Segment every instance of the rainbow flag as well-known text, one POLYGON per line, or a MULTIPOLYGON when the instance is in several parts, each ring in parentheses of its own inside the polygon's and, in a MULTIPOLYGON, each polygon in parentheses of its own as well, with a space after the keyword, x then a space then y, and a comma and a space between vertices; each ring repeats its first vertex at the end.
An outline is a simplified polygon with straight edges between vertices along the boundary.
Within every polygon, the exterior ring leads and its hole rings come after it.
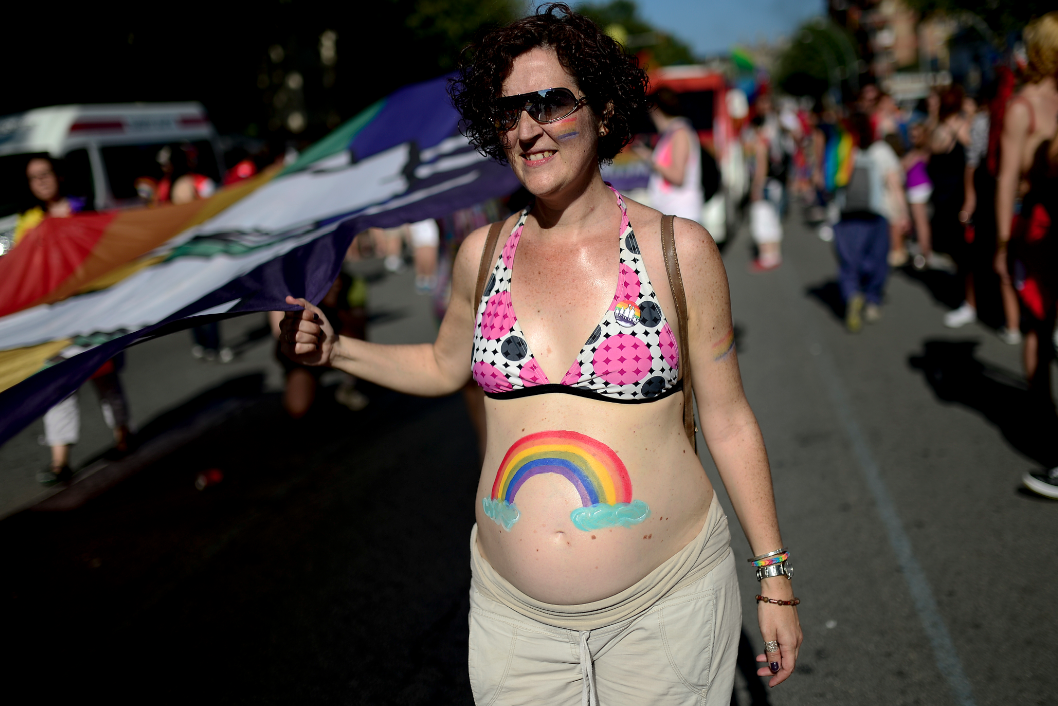
POLYGON ((852 157, 853 141, 851 135, 841 127, 837 127, 829 135, 825 146, 824 157, 824 177, 826 190, 832 193, 837 189, 847 185, 853 169, 853 161, 852 157))
POLYGON ((738 72, 751 73, 755 70, 755 60, 746 49, 737 46, 732 48, 730 55, 730 59, 738 72))
POLYGON ((283 300, 288 293, 318 302, 328 292, 354 235, 372 226, 389 227, 443 215, 514 191, 519 186, 510 169, 482 157, 458 132, 458 116, 446 93, 447 77, 405 87, 375 104, 305 151, 293 165, 268 171, 206 199, 183 205, 45 219, 0 260, 0 445, 79 386, 108 359, 139 341, 195 325, 205 316, 289 309, 283 300))

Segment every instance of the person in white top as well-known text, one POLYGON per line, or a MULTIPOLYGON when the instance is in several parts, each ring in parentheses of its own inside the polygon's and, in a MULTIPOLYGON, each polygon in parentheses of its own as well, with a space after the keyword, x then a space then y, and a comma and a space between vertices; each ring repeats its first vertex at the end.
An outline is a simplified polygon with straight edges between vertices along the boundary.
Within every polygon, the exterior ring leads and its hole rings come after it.
POLYGON ((889 223, 893 222, 900 231, 908 228, 908 211, 904 196, 900 163, 892 148, 884 141, 874 141, 874 132, 867 115, 860 113, 853 116, 850 126, 858 148, 854 150, 854 172, 842 197, 842 219, 835 227, 834 245, 839 259, 839 283, 846 306, 846 326, 853 334, 861 329, 863 321, 873 322, 880 318, 880 304, 888 273, 889 223))
POLYGON ((655 106, 650 115, 661 136, 653 152, 641 145, 635 149, 643 158, 648 160, 652 169, 648 187, 652 207, 664 214, 669 214, 695 221, 700 221, 704 202, 704 197, 701 179, 700 142, 697 135, 689 121, 682 116, 677 95, 669 89, 662 88, 655 95, 655 106))

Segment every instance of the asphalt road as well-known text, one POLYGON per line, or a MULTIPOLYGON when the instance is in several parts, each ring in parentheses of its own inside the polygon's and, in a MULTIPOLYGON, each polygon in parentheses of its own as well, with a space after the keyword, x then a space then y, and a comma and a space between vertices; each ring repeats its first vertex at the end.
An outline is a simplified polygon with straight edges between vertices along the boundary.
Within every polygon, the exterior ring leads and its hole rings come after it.
MULTIPOLYGON (((240 343, 240 358, 228 367, 192 361, 184 333, 131 349, 126 379, 145 442, 132 458, 113 464, 94 460, 107 445, 101 421, 90 422, 75 461, 94 470, 82 482, 55 496, 32 486, 32 474, 45 458, 32 427, 0 450, 0 485, 7 517, 0 522, 0 593, 7 607, 8 689, 42 697, 95 695, 115 701, 194 701, 222 703, 470 704, 466 668, 468 552, 478 453, 460 398, 417 399, 366 386, 371 405, 356 414, 324 398, 310 418, 293 424, 280 411, 277 370, 259 316, 225 323, 225 335, 240 343), (209 467, 223 470, 224 481, 198 492, 193 479, 209 467)), ((776 272, 750 275, 745 232, 725 250, 745 388, 767 439, 785 542, 792 547, 805 641, 796 675, 767 694, 755 677, 738 677, 735 697, 739 704, 1051 704, 1058 701, 1047 650, 1058 630, 1047 571, 1057 558, 1058 504, 1020 490, 1019 474, 1048 460, 1058 432, 1025 414, 1017 351, 979 325, 951 332, 942 327, 946 281, 897 273, 890 280, 883 320, 855 336, 845 333, 833 305, 834 262, 829 247, 791 218, 784 247, 787 262, 776 272)), ((428 340, 434 335, 427 299, 413 295, 410 272, 372 280, 372 338, 386 342, 428 340)), ((746 569, 742 583, 747 650, 760 650, 752 598, 756 585, 746 569)), ((733 522, 735 554, 748 557, 748 546, 733 522)), ((98 414, 86 399, 85 419, 98 414)))

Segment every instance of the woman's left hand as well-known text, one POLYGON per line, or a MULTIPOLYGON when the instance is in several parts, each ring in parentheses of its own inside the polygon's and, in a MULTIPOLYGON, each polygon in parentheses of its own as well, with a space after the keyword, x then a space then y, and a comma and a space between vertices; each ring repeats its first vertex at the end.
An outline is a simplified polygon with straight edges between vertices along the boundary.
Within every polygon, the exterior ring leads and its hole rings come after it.
MULTIPOLYGON (((762 638, 765 643, 773 641, 778 642, 778 651, 760 653, 756 657, 756 661, 766 663, 756 671, 759 676, 772 676, 768 686, 774 687, 786 680, 793 672, 803 636, 796 607, 759 602, 758 607, 758 620, 762 638)), ((783 600, 789 600, 794 596, 789 581, 784 576, 763 580, 759 587, 760 595, 783 600)))

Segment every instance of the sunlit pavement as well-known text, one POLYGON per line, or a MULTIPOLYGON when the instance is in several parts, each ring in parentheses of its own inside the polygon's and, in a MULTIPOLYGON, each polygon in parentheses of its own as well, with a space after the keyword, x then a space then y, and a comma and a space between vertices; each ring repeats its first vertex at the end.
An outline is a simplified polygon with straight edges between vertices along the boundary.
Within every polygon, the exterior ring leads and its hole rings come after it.
MULTIPOLYGON (((60 511, 62 494, 0 521, 1 587, 8 614, 10 689, 22 681, 39 694, 105 695, 116 701, 188 699, 221 703, 471 704, 465 665, 469 535, 477 470, 475 442, 460 398, 416 399, 365 386, 371 405, 356 414, 325 399, 310 418, 293 424, 281 412, 270 338, 258 338, 261 316, 222 324, 245 348, 231 366, 199 364, 188 356, 189 334, 179 334, 130 350, 126 377, 134 412, 152 435, 121 469, 98 465, 99 490, 72 497, 60 511), (212 467, 223 472, 221 483, 197 491, 194 478, 212 467)), ((773 704, 1041 704, 1054 702, 1045 648, 1058 632, 1058 613, 1046 598, 1046 571, 1057 557, 1058 504, 1019 491, 1019 477, 1044 451, 1018 411, 1019 353, 979 325, 951 332, 940 324, 944 310, 921 283, 901 273, 892 277, 882 321, 850 336, 827 303, 835 267, 829 247, 791 216, 780 270, 750 275, 747 237, 744 232, 725 250, 744 382, 764 432, 773 468, 784 538, 792 550, 805 642, 795 677, 765 697, 773 704)), ((373 281, 373 339, 389 342, 428 340, 434 335, 427 298, 415 297, 408 272, 373 281)), ((37 487, 8 477, 33 473, 47 457, 32 428, 0 451, 1 488, 19 488, 21 505, 39 500, 37 487)), ((92 403, 85 399, 86 441, 75 460, 87 464, 106 447, 106 433, 92 403)), ((747 647, 760 651, 753 600, 756 586, 747 567, 741 575, 747 647)), ((750 556, 736 521, 733 532, 736 557, 750 556)), ((735 694, 740 705, 752 703, 742 676, 735 694)))

